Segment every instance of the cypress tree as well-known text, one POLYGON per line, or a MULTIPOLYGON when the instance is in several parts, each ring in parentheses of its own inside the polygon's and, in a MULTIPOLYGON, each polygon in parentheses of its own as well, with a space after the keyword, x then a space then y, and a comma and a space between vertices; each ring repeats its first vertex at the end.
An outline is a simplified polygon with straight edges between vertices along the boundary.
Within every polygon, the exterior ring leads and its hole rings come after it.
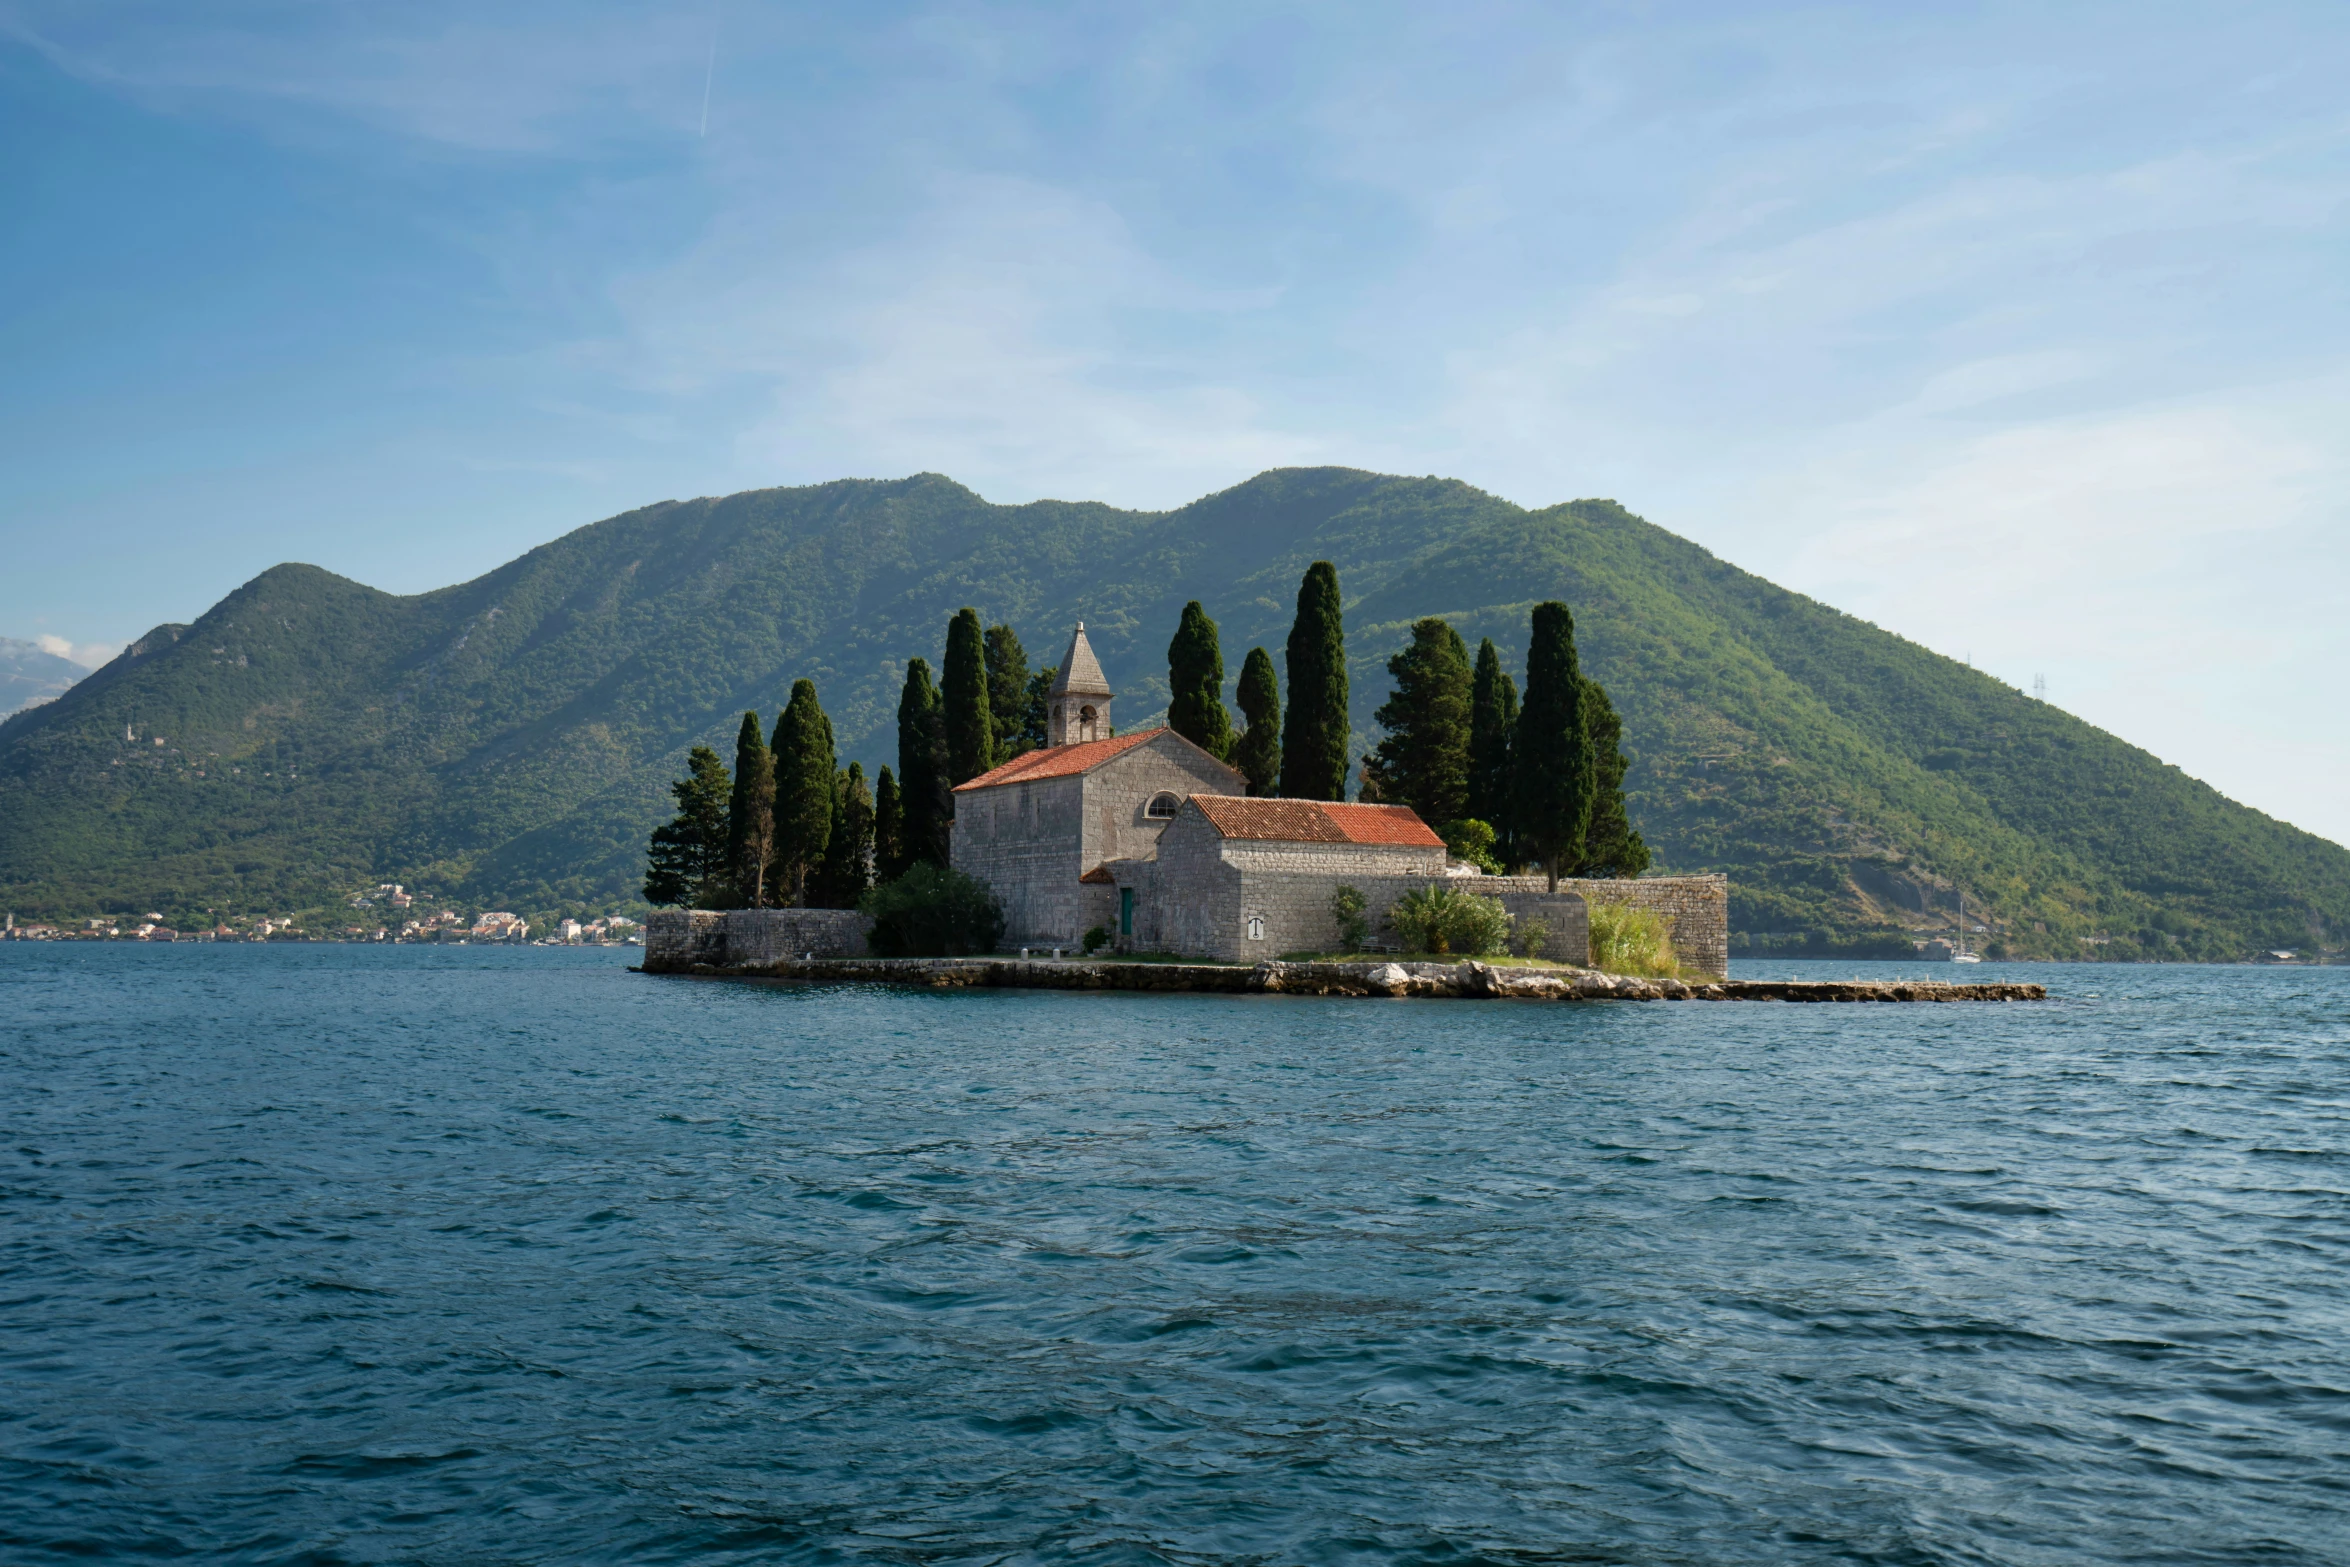
POLYGON ((775 783, 771 753, 763 740, 757 713, 745 712, 739 731, 728 817, 728 861, 733 884, 732 907, 765 907, 767 895, 767 872, 774 848, 773 810, 775 783))
POLYGON ((976 611, 966 606, 950 620, 943 674, 944 725, 949 789, 980 775, 994 765, 995 743, 984 634, 976 611))
POLYGON ((1395 690, 1374 716, 1388 734, 1364 765, 1367 798, 1374 784, 1380 799, 1409 805, 1431 826, 1442 828, 1467 814, 1472 672, 1465 646, 1455 628, 1433 616, 1414 623, 1410 643, 1387 661, 1395 690))
POLYGON ((1021 750, 1044 749, 1049 739, 1049 704, 1051 687, 1057 674, 1057 666, 1046 666, 1037 671, 1028 682, 1020 736, 1021 750))
POLYGON ((1623 785, 1629 762, 1621 748, 1621 720, 1600 682, 1586 678, 1583 682, 1585 724, 1594 770, 1593 806, 1576 875, 1597 878, 1634 879, 1647 869, 1652 857, 1640 834, 1630 826, 1623 785))
POLYGON ((1169 727, 1220 760, 1228 757, 1233 740, 1230 719, 1222 701, 1224 670, 1216 624, 1206 616, 1199 601, 1188 602, 1168 649, 1171 697, 1168 720, 1169 727))
POLYGON ((1341 601, 1335 565, 1319 560, 1310 566, 1301 584, 1286 652, 1288 707, 1283 735, 1280 790, 1285 797, 1332 801, 1343 800, 1349 764, 1348 674, 1345 659, 1341 601))
POLYGON ((1236 739, 1230 761, 1244 774, 1250 796, 1268 796, 1276 790, 1281 762, 1281 713, 1277 681, 1271 657, 1263 647, 1255 647, 1247 654, 1237 685, 1237 699, 1248 728, 1236 739))
POLYGON ((1468 784, 1467 815, 1495 828, 1497 857, 1505 864, 1515 863, 1514 805, 1509 752, 1518 715, 1518 694, 1514 681, 1503 668, 1496 646, 1489 637, 1481 642, 1473 678, 1468 784))
POLYGON ((890 768, 885 766, 880 769, 875 789, 873 831, 873 867, 876 876, 883 882, 895 881, 907 868, 904 846, 902 800, 896 780, 890 768))
POLYGON ((1545 867, 1552 892, 1563 867, 1577 865, 1591 813, 1594 771, 1584 712, 1583 687, 1570 612, 1565 604, 1549 600, 1533 608, 1525 698, 1516 729, 1513 764, 1520 847, 1545 867))
POLYGON ((832 829, 810 901, 814 905, 831 908, 853 908, 870 885, 875 857, 876 807, 860 763, 852 762, 835 780, 832 829))
POLYGON ((733 781, 716 751, 699 744, 689 752, 687 777, 670 785, 679 808, 676 818, 653 831, 648 851, 648 871, 644 887, 645 901, 657 905, 688 907, 724 900, 729 800, 733 781))
POLYGON ((836 767, 831 726, 821 709, 813 682, 802 678, 794 684, 788 704, 776 724, 772 751, 775 780, 775 852, 779 897, 787 897, 793 906, 806 905, 809 875, 822 861, 832 829, 836 767))
POLYGON ((1029 676, 1027 654, 1012 627, 1006 623, 989 627, 985 633, 986 669, 995 747, 991 765, 999 765, 1041 744, 1026 741, 1029 676))
POLYGON ((947 774, 946 738, 940 699, 926 661, 917 657, 909 662, 898 713, 898 778, 901 806, 900 850, 907 867, 920 863, 947 865, 951 798, 947 774))

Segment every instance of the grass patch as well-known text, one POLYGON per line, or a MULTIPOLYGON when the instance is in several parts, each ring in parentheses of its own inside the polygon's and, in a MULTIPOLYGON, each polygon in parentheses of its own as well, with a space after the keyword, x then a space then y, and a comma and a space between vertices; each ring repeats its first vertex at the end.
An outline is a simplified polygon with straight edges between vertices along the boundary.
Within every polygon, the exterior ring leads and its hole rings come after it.
POLYGON ((1680 967, 1670 942, 1671 924, 1669 918, 1649 910, 1617 904, 1595 903, 1588 904, 1590 950, 1594 967, 1608 973, 1645 978, 1678 977, 1680 967))

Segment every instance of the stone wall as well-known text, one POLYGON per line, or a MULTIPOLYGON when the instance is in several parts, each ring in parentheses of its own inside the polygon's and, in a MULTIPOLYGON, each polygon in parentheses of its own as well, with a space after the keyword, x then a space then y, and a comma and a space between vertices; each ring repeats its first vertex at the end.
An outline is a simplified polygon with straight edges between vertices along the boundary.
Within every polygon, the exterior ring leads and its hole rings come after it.
POLYGON ((792 959, 811 954, 820 958, 847 958, 868 956, 867 936, 873 923, 869 917, 850 910, 811 909, 659 911, 647 917, 644 969, 651 972, 680 972, 699 964, 713 966, 792 959))
POLYGON ((1331 898, 1342 883, 1364 892, 1371 945, 1393 949, 1396 940, 1384 927, 1393 903, 1415 888, 1436 884, 1500 900, 1518 923, 1539 918, 1551 931, 1544 955, 1559 963, 1589 963, 1588 904, 1609 903, 1650 909, 1668 917, 1676 954, 1687 968, 1721 978, 1728 972, 1727 878, 1714 876, 1644 878, 1636 881, 1564 879, 1553 896, 1544 877, 1444 877, 1437 852, 1355 845, 1225 840, 1188 816, 1167 829, 1156 861, 1114 861, 1107 867, 1120 887, 1135 893, 1135 930, 1119 940, 1122 951, 1160 951, 1224 961, 1258 962, 1289 952, 1335 952, 1340 938, 1331 898))
POLYGON ((988 884, 999 900, 1006 918, 1004 939, 1010 946, 1072 944, 1080 909, 1079 879, 1088 867, 1082 860, 1086 780, 1081 774, 974 790, 956 797, 950 856, 954 867, 988 884))
MULTIPOLYGON (((1684 967, 1717 977, 1727 977, 1729 932, 1727 916, 1729 883, 1725 875, 1650 876, 1634 880, 1560 879, 1560 893, 1572 892, 1591 904, 1616 904, 1651 910, 1668 918, 1674 952, 1684 967)), ((1461 887, 1503 897, 1506 905, 1516 896, 1542 894, 1548 881, 1542 876, 1464 878, 1461 887)))

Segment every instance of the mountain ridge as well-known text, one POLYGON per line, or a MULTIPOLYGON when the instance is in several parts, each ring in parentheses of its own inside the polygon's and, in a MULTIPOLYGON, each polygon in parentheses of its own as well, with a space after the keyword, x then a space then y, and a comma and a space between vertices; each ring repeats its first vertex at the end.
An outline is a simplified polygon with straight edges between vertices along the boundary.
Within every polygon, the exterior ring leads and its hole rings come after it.
POLYGON ((1070 620, 1083 619, 1120 692, 1118 719, 1128 728, 1166 703, 1163 649, 1183 600, 1198 597, 1221 624, 1228 669, 1255 643, 1279 652, 1304 565, 1335 559, 1345 593, 1357 749, 1373 741, 1386 660, 1414 618, 1437 613, 1520 668, 1530 605, 1557 596, 1574 607, 1587 662, 1625 712, 1633 815, 1667 867, 1731 872, 1734 928, 1781 944, 1941 920, 1961 888, 2019 953, 2217 956, 2330 938, 2350 923, 2350 852, 2229 801, 2138 749, 1901 638, 1755 577, 1606 500, 1524 509, 1455 481, 1323 468, 1274 470, 1171 511, 1127 511, 1083 500, 995 506, 941 474, 847 481, 655 503, 576 529, 470 581, 403 598, 295 562, 269 568, 186 626, 162 626, 58 700, 0 723, 0 896, 23 911, 68 914, 73 899, 143 907, 168 893, 200 907, 312 901, 364 880, 404 880, 511 907, 631 895, 644 839, 687 745, 724 742, 746 706, 773 717, 795 677, 815 678, 848 758, 889 763, 896 687, 909 656, 936 658, 947 614, 964 602, 1017 627, 1036 660, 1055 657, 1070 620))

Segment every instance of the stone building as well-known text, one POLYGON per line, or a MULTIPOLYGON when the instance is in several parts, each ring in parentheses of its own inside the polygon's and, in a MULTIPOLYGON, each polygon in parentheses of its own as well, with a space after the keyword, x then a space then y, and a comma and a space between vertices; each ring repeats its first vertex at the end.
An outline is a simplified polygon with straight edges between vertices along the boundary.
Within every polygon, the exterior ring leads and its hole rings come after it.
POLYGON ((1538 919, 1552 934, 1544 955, 1568 963, 1588 962, 1588 904, 1617 903, 1653 909, 1671 918, 1676 949, 1688 965, 1719 975, 1727 971, 1727 884, 1720 876, 1562 882, 1554 892, 1541 877, 1482 877, 1449 865, 1439 836, 1405 806, 1249 798, 1241 774, 1167 728, 1114 737, 1108 725, 1112 693, 1080 623, 1057 672, 1047 707, 1049 743, 955 789, 951 863, 988 884, 1004 907, 1006 947, 1076 947, 1090 928, 1107 929, 1117 948, 1242 962, 1337 949, 1340 936, 1332 899, 1341 885, 1363 892, 1373 945, 1383 945, 1385 915, 1406 892, 1438 882, 1500 899, 1520 926, 1538 919))
POLYGON ((1080 625, 1054 684, 1048 716, 1054 733, 1081 734, 1097 726, 1105 737, 1056 744, 1025 754, 955 788, 950 850, 953 866, 988 883, 1004 907, 1006 945, 1075 947, 1087 929, 1107 921, 1115 896, 1087 876, 1106 862, 1149 858, 1185 800, 1198 793, 1235 794, 1246 786, 1241 774, 1168 728, 1107 737, 1110 693, 1080 625))

